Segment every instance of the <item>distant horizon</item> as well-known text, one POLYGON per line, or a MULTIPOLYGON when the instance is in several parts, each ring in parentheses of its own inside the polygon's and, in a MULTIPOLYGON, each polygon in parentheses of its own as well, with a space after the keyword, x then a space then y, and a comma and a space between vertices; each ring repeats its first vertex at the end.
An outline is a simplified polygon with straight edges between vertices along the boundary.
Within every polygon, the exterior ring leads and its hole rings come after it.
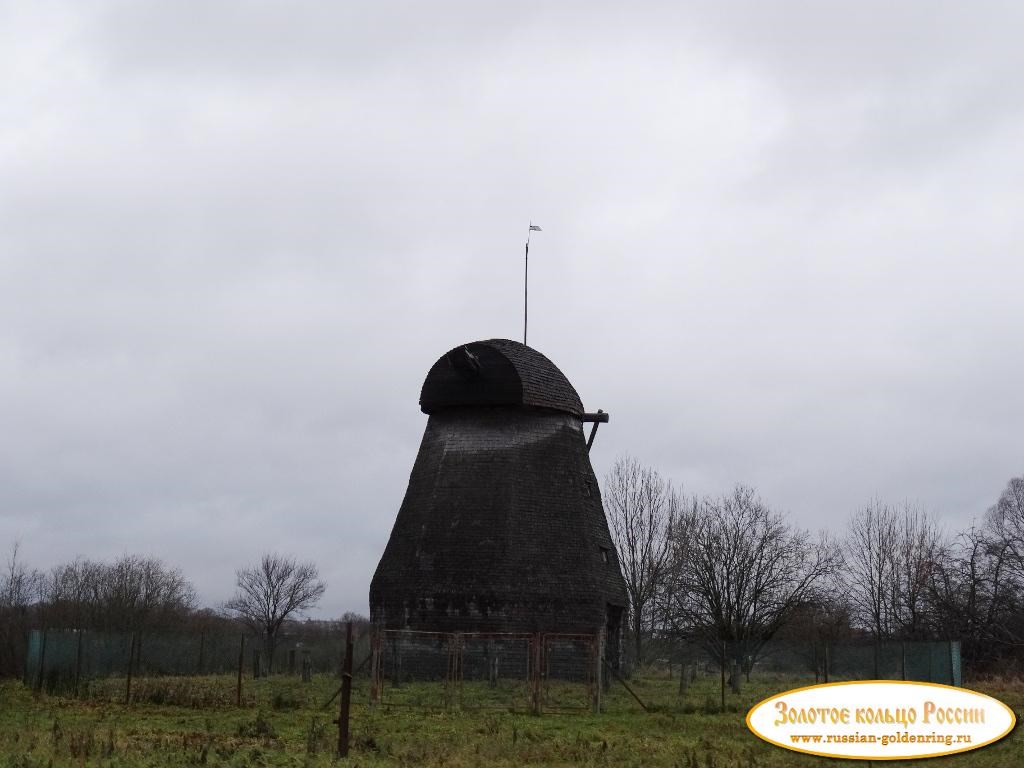
MULTIPOLYGON (((960 533, 964 532, 972 525, 982 522, 982 515, 990 511, 995 502, 974 520, 959 529, 952 529, 928 510, 908 500, 903 500, 893 503, 877 498, 866 501, 862 508, 874 502, 893 507, 900 510, 908 508, 924 512, 938 526, 940 535, 944 541, 952 543, 960 533)), ((292 619, 300 621, 340 621, 344 615, 352 613, 368 620, 370 615, 368 598, 364 610, 345 608, 334 614, 330 614, 321 606, 317 606, 292 619)), ((820 528, 814 529, 800 526, 793 521, 791 515, 785 510, 775 508, 769 500, 759 496, 773 509, 782 513, 790 525, 805 531, 812 537, 820 533, 830 534, 835 543, 842 544, 848 532, 846 520, 841 527, 833 529, 820 528)), ((223 604, 235 593, 233 589, 226 592, 222 598, 211 601, 195 583, 197 603, 196 610, 201 611, 207 610, 229 619, 223 611, 223 604)), ((23 565, 45 574, 50 573, 53 568, 73 561, 77 558, 44 566, 27 561, 19 551, 19 562, 23 565)), ((82 555, 77 560, 110 563, 118 559, 117 557, 101 560, 82 555)), ((717 497, 725 495, 733 489, 724 489, 721 494, 699 494, 697 498, 717 497)), ((157 557, 146 552, 126 552, 121 555, 134 555, 144 557, 157 557)), ((691 502, 695 495, 683 493, 683 505, 691 502)), ((158 557, 168 567, 181 569, 179 565, 158 557)), ((5 568, 9 561, 9 550, 0 561, 5 568)), ((605 491, 605 478, 600 478, 602 496, 605 491)), ((182 569, 182 575, 191 582, 188 572, 182 569)), ((327 594, 330 594, 331 584, 327 582, 327 594)), ((294 556, 294 553, 282 552, 278 554, 294 556)), ((1014 478, 1006 478, 1008 483, 1014 478)), ((672 479, 663 477, 667 482, 672 479)))

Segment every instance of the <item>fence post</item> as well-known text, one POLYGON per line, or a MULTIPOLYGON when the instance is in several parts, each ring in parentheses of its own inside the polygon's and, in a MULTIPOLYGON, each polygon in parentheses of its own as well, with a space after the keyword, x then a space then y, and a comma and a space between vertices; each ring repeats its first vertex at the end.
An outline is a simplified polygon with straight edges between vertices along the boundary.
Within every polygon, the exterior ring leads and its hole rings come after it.
POLYGON ((950 638, 947 642, 948 646, 948 657, 950 669, 950 685, 956 685, 953 650, 953 642, 950 638))
POLYGON ((527 643, 525 657, 527 676, 527 687, 530 688, 532 679, 533 656, 534 650, 532 637, 527 643))
POLYGON ((346 625, 345 657, 343 667, 342 691, 338 724, 339 730, 338 753, 340 757, 347 757, 349 749, 349 724, 352 676, 352 659, 353 651, 352 624, 350 620, 346 625))
POLYGON ((725 693, 726 683, 725 672, 727 647, 726 642, 724 639, 722 642, 720 670, 721 676, 721 708, 724 713, 725 707, 725 693))
POLYGON ((603 669, 604 647, 604 634, 602 630, 599 630, 594 639, 594 660, 593 683, 593 699, 592 706, 594 714, 599 714, 601 710, 601 700, 603 669))
POLYGON ((312 662, 310 652, 308 649, 304 649, 302 659, 302 682, 312 682, 312 662))
POLYGON ((82 646, 84 630, 79 629, 77 632, 77 640, 76 659, 74 683, 74 694, 76 698, 79 696, 79 690, 81 669, 82 657, 82 646))
POLYGON ((901 679, 906 682, 906 642, 901 640, 901 679))
POLYGON ((47 643, 48 629, 44 629, 42 632, 40 652, 36 684, 35 688, 37 692, 41 692, 43 685, 45 666, 45 656, 47 643))
POLYGON ((828 640, 826 640, 824 646, 824 679, 825 683, 829 683, 830 677, 830 645, 828 640))
POLYGON ((371 680, 370 701, 371 705, 380 704, 382 676, 382 655, 381 651, 383 643, 384 634, 380 625, 373 625, 372 630, 371 641, 372 645, 371 650, 371 680))
POLYGON ((493 688, 497 687, 498 681, 498 661, 495 640, 486 640, 486 647, 487 669, 489 687, 493 688))
POLYGON ((245 638, 244 633, 240 633, 240 645, 238 659, 237 677, 236 698, 236 706, 241 707, 242 691, 242 684, 244 660, 245 638))
POLYGON ((461 633, 449 633, 447 637, 447 669, 445 681, 445 709, 450 710, 457 706, 459 683, 461 676, 461 633))
POLYGON ((132 632, 131 636, 128 660, 127 676, 126 685, 125 704, 127 707, 130 703, 130 698, 135 651, 136 637, 136 633, 132 632))
POLYGON ((445 635, 444 647, 446 654, 446 668, 443 686, 443 698, 445 711, 449 711, 452 707, 452 703, 454 680, 454 653, 455 635, 450 633, 445 635))
POLYGON ((392 687, 396 688, 400 688, 402 684, 401 675, 401 668, 402 662, 401 647, 406 635, 405 631, 401 631, 395 634, 392 649, 392 687))
POLYGON ((455 686, 453 690, 453 702, 456 708, 461 708, 462 698, 463 667, 464 645, 465 645, 462 633, 456 633, 455 676, 455 686))
POLYGON ((532 713, 536 715, 541 714, 542 705, 541 702, 541 669, 543 662, 543 636, 539 633, 535 633, 531 639, 531 667, 530 671, 531 697, 531 705, 532 713))

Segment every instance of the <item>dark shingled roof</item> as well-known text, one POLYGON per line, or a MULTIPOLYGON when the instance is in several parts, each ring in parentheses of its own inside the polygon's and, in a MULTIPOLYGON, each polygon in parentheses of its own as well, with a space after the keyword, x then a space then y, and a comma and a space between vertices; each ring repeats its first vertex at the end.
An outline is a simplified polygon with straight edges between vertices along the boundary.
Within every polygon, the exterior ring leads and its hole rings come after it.
POLYGON ((430 370, 424 382, 420 399, 421 411, 430 414, 449 407, 471 405, 521 405, 551 409, 582 417, 584 410, 579 395, 563 373, 543 354, 521 343, 504 338, 472 342, 454 348, 437 360, 430 370))

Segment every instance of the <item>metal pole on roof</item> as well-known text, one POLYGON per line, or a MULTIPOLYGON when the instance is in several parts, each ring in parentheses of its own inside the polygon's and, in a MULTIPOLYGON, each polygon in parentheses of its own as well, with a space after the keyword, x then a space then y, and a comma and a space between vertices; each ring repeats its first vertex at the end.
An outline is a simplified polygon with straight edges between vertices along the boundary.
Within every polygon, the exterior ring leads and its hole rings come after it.
POLYGON ((524 347, 527 343, 528 298, 528 256, 530 237, 532 231, 542 231, 540 226, 533 225, 531 220, 528 230, 528 235, 525 248, 524 277, 524 347))

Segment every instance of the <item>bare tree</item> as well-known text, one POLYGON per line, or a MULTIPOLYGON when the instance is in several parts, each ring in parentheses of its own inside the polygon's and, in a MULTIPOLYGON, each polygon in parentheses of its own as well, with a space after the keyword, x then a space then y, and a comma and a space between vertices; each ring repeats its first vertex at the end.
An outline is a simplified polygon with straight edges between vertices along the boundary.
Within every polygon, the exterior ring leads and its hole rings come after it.
POLYGON ((37 599, 42 577, 38 571, 29 568, 19 557, 20 549, 20 542, 15 541, 11 547, 6 566, 0 576, 0 608, 21 610, 25 608, 37 599))
POLYGON ((54 566, 44 580, 42 591, 49 623, 68 627, 91 628, 111 631, 146 631, 174 626, 196 609, 195 589, 179 569, 168 566, 159 559, 125 554, 113 563, 79 560, 54 566))
POLYGON ((225 608, 263 638, 267 656, 267 671, 272 672, 278 633, 284 621, 293 615, 297 615, 315 606, 327 587, 319 578, 318 570, 314 563, 299 563, 293 558, 274 553, 267 553, 262 556, 259 564, 253 567, 240 569, 236 572, 238 590, 235 596, 225 604, 225 608))
POLYGON ((625 456, 618 459, 606 477, 604 497, 630 603, 630 626, 636 663, 643 663, 644 630, 651 626, 651 610, 654 598, 664 579, 669 561, 669 533, 673 524, 679 497, 654 469, 642 465, 633 457, 625 456))
POLYGON ((894 602, 897 623, 901 637, 909 639, 923 639, 929 632, 929 592, 932 575, 944 546, 941 534, 935 522, 920 508, 904 503, 899 511, 900 521, 898 548, 897 598, 894 602))
POLYGON ((1019 604, 1019 589, 1009 575, 1008 544, 999 534, 998 521, 990 517, 981 529, 973 526, 958 536, 954 542, 938 551, 930 571, 929 598, 934 633, 938 635, 962 640, 964 660, 972 669, 992 661, 1009 646, 1019 644, 1020 640, 1008 627, 1019 604))
POLYGON ((694 500, 673 531, 672 604, 670 611, 678 625, 689 630, 715 658, 721 660, 723 642, 729 647, 727 652, 748 669, 766 644, 797 609, 807 603, 834 572, 840 559, 836 547, 824 536, 814 541, 808 532, 788 525, 783 514, 770 510, 753 489, 740 485, 729 496, 694 500))
POLYGON ((844 549, 846 558, 847 592, 850 598, 856 620, 871 631, 876 637, 883 638, 892 636, 894 630, 890 596, 890 589, 895 580, 896 563, 894 557, 898 529, 894 514, 890 508, 875 500, 851 517, 844 549))
POLYGON ((962 639, 965 662, 973 669, 992 663, 1007 655, 1019 655, 1024 642, 1022 606, 1024 600, 1024 477, 1011 479, 980 525, 974 525, 937 553, 931 573, 929 598, 932 604, 934 631, 942 636, 962 639))
POLYGON ((1007 564, 1018 580, 1024 580, 1024 477, 1017 477, 1010 480, 996 503, 988 512, 986 520, 986 527, 1006 548, 1007 564))
POLYGON ((196 602, 194 588, 178 569, 166 567, 159 559, 125 555, 103 570, 99 586, 100 608, 104 613, 107 625, 128 629, 145 629, 168 626, 174 619, 193 610, 196 602))
POLYGON ((895 508, 875 500, 851 517, 845 543, 846 584, 856 619, 877 638, 920 638, 926 633, 931 572, 942 549, 942 537, 936 525, 925 512, 907 503, 895 508))
POLYGON ((38 609, 39 592, 42 576, 38 571, 28 566, 20 557, 20 543, 15 541, 10 550, 6 564, 0 572, 0 678, 19 674, 23 669, 27 646, 26 642, 29 629, 35 622, 35 616, 38 609))

